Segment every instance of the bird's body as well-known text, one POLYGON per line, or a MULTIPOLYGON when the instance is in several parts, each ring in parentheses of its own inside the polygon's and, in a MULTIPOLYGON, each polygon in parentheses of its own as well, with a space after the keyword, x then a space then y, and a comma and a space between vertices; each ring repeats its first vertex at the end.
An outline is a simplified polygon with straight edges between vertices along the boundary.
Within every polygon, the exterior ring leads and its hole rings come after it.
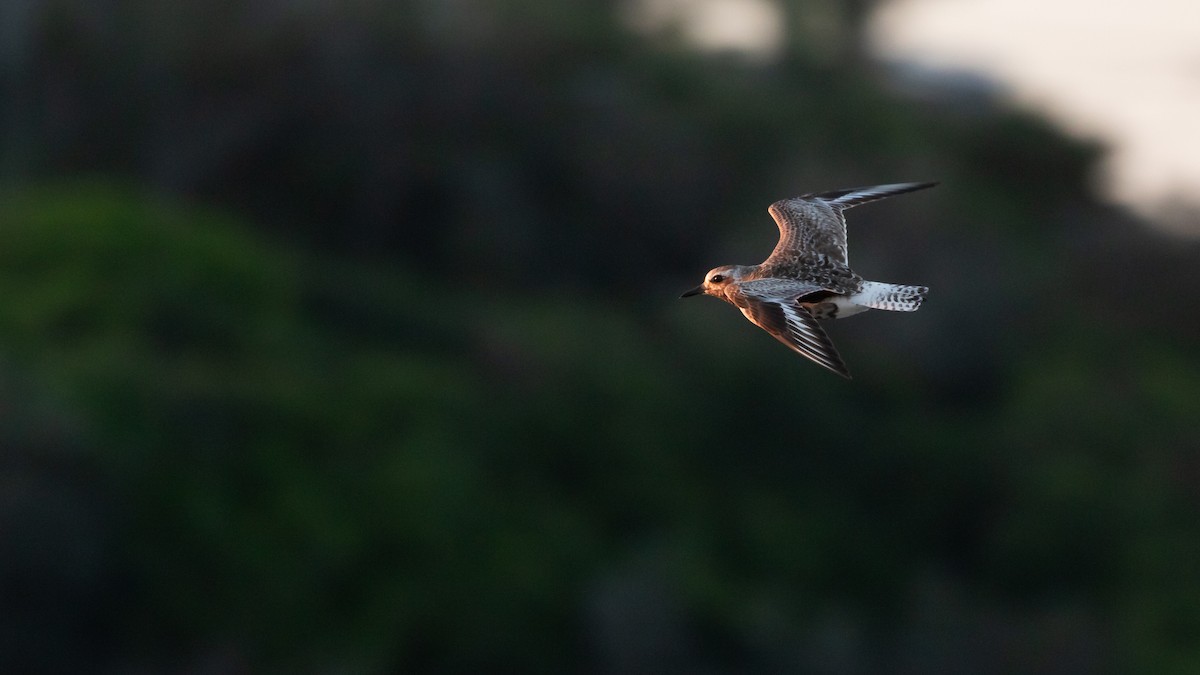
POLYGON ((746 317, 792 349, 840 375, 849 378, 848 370, 817 320, 847 317, 871 309, 915 312, 929 290, 923 286, 898 285, 864 280, 849 267, 844 210, 853 206, 895 195, 930 187, 935 183, 902 183, 810 194, 773 203, 768 210, 780 229, 780 239, 770 256, 757 266, 728 265, 712 269, 701 285, 681 297, 704 294, 720 298, 739 308, 746 317))

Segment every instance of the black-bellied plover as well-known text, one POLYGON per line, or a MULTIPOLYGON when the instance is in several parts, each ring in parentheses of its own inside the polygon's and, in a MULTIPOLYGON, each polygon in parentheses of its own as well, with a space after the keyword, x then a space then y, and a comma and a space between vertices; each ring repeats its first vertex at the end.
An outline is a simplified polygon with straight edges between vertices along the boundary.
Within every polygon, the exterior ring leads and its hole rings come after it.
POLYGON ((780 240, 768 258, 759 265, 726 265, 710 270, 701 285, 683 294, 681 298, 705 293, 736 305, 744 316, 793 350, 843 377, 850 378, 847 368, 817 319, 844 318, 870 309, 916 311, 927 294, 927 287, 866 281, 848 267, 846 225, 843 211, 853 206, 933 186, 937 183, 900 183, 808 194, 774 203, 767 209, 780 229, 780 240))

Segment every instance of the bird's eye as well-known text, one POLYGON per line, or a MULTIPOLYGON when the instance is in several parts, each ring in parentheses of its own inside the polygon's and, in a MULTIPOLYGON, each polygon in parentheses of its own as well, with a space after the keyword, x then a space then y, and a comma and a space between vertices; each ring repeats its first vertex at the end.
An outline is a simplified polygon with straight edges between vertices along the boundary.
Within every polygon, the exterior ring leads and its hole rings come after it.
POLYGON ((726 278, 722 275, 718 274, 714 275, 710 278, 710 283, 718 283, 722 282, 726 278))

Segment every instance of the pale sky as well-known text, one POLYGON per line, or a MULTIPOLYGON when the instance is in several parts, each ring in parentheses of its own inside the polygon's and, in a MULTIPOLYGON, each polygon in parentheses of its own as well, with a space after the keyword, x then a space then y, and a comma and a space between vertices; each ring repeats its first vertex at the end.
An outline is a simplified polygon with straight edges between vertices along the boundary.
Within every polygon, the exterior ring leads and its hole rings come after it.
POLYGON ((1155 215, 1169 199, 1200 207, 1200 0, 892 0, 876 15, 872 33, 876 52, 886 58, 899 58, 933 66, 951 66, 980 72, 1004 85, 1016 103, 1045 112, 1068 132, 1100 140, 1111 148, 1100 183, 1107 196, 1148 215, 1155 215))
MULTIPOLYGON (((1160 215, 1172 199, 1200 209, 1200 0, 890 0, 881 4, 871 26, 873 50, 881 59, 914 63, 928 68, 976 72, 998 83, 1014 104, 1045 113, 1069 133, 1101 141, 1111 150, 1098 181, 1104 196, 1149 216, 1160 215)), ((702 48, 742 50, 758 58, 768 58, 781 39, 777 6, 770 0, 641 0, 633 19, 649 26, 674 21, 702 48)), ((1200 223, 1175 223, 1200 237, 1200 223)))

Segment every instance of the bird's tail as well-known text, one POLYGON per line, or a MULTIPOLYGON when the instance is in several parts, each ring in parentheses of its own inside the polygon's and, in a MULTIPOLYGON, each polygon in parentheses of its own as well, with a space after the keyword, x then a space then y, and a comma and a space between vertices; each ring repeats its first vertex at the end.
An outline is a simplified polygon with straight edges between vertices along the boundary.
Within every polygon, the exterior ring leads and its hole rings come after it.
POLYGON ((910 312, 918 309, 925 298, 929 288, 923 286, 901 285, 869 281, 865 281, 859 292, 849 298, 851 302, 863 306, 881 310, 910 312))

